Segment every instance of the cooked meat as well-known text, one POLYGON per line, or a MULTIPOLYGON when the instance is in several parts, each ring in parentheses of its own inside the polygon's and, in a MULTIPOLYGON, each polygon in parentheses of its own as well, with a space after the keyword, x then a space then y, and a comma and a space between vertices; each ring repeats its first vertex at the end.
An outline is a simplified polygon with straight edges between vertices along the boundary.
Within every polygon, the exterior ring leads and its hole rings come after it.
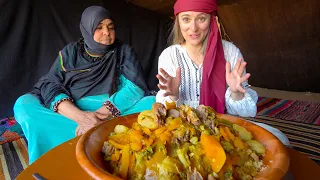
POLYGON ((208 106, 200 105, 198 106, 196 111, 198 115, 201 119, 203 123, 204 124, 210 129, 213 131, 214 131, 215 123, 216 113, 214 109, 208 106))
POLYGON ((188 122, 192 123, 193 125, 197 126, 201 124, 201 122, 195 111, 189 106, 188 105, 186 110, 187 114, 187 118, 188 122))
POLYGON ((158 178, 156 172, 153 171, 149 169, 146 169, 145 180, 158 180, 158 178))
POLYGON ((103 146, 102 151, 105 155, 107 157, 111 157, 111 156, 115 151, 115 147, 112 145, 107 141, 105 141, 103 146))
POLYGON ((162 103, 155 103, 152 105, 152 109, 155 115, 154 119, 155 121, 158 125, 158 127, 162 127, 165 123, 166 115, 167 115, 167 111, 165 107, 162 103))
POLYGON ((208 180, 215 180, 214 176, 211 174, 208 175, 208 180))
POLYGON ((203 180, 203 178, 201 174, 200 174, 196 169, 195 167, 193 173, 190 166, 188 173, 187 174, 187 179, 190 180, 203 180))
POLYGON ((180 115, 179 111, 175 109, 170 109, 168 112, 168 116, 170 116, 174 118, 178 118, 180 115))

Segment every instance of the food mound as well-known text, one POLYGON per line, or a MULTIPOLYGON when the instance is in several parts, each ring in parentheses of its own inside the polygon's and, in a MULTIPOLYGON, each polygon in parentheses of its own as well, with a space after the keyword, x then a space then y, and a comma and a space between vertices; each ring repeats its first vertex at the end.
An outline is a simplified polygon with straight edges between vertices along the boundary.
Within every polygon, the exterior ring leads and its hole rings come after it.
POLYGON ((253 139, 252 134, 243 127, 223 119, 217 117, 215 110, 207 106, 200 105, 195 109, 186 105, 177 106, 167 103, 167 109, 162 103, 154 103, 151 110, 142 111, 138 116, 137 122, 133 123, 131 128, 121 125, 117 125, 104 144, 102 149, 109 172, 124 179, 162 179, 166 180, 185 179, 207 179, 211 180, 216 179, 253 179, 264 166, 262 160, 265 153, 265 147, 259 142, 253 139))

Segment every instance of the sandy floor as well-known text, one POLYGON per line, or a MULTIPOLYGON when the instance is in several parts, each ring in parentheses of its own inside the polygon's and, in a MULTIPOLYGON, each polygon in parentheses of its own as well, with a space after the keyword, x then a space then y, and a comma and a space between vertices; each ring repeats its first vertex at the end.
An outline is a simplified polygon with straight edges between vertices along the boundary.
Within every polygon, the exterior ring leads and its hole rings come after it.
POLYGON ((252 87, 252 89, 256 90, 259 96, 262 97, 271 97, 284 99, 293 100, 298 100, 311 101, 320 102, 320 93, 301 92, 295 92, 276 90, 272 89, 268 89, 256 87, 252 87))

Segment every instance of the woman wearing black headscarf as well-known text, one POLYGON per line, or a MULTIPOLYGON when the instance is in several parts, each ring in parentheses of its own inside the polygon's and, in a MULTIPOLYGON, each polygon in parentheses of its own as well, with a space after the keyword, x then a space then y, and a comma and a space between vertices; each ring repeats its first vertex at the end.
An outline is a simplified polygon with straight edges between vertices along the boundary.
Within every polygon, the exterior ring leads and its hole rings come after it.
POLYGON ((75 134, 80 135, 108 118, 139 112, 146 109, 151 109, 151 105, 156 101, 154 96, 144 97, 148 90, 142 74, 142 70, 133 50, 130 46, 123 44, 115 38, 115 26, 113 20, 109 11, 99 6, 90 6, 83 13, 81 19, 80 27, 83 38, 77 42, 69 44, 59 52, 59 55, 47 75, 43 76, 34 87, 30 94, 23 95, 16 102, 14 109, 15 117, 21 125, 26 137, 28 141, 28 147, 30 164, 43 154, 52 148, 74 137, 75 134))

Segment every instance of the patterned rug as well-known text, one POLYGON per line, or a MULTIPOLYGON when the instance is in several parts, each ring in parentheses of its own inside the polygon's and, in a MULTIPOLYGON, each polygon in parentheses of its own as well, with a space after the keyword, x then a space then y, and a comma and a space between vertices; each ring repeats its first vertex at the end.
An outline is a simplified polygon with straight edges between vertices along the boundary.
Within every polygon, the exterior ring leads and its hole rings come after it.
POLYGON ((286 100, 274 98, 259 97, 257 106, 258 106, 257 112, 257 116, 262 116, 269 117, 290 121, 303 122, 303 123, 320 125, 320 103, 318 102, 299 101, 293 100, 286 100))
POLYGON ((270 117, 261 116, 257 116, 254 118, 245 118, 245 119, 261 123, 264 123, 278 129, 285 134, 288 138, 292 147, 296 150, 306 155, 315 162, 320 165, 320 126, 316 125, 308 124, 292 121, 283 120, 270 117))
POLYGON ((10 142, 22 138, 20 137, 24 137, 23 132, 20 125, 18 124, 14 118, 5 118, 0 120, 0 145, 6 143, 6 142, 10 142))
POLYGON ((24 138, 20 138, 20 139, 0 145, 0 180, 12 180, 16 178, 28 165, 29 163, 27 147, 27 142, 24 138))

